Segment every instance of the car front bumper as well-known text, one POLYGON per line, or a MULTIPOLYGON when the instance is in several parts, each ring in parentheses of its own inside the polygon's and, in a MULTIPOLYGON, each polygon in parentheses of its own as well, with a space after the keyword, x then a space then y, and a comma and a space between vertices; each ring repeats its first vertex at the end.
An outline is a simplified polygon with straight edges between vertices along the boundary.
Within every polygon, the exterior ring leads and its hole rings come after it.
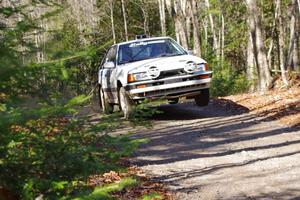
MULTIPOLYGON (((186 79, 185 78, 181 79, 176 78, 172 79, 158 80, 158 82, 159 82, 163 81, 161 85, 153 85, 142 88, 132 88, 127 90, 132 99, 136 100, 140 100, 148 98, 149 99, 164 99, 180 97, 192 96, 198 94, 200 90, 204 89, 208 89, 210 86, 211 78, 211 74, 213 73, 207 73, 203 74, 209 76, 209 78, 197 79, 195 79, 196 75, 190 76, 186 79)), ((144 83, 140 83, 138 84, 142 84, 144 83)))

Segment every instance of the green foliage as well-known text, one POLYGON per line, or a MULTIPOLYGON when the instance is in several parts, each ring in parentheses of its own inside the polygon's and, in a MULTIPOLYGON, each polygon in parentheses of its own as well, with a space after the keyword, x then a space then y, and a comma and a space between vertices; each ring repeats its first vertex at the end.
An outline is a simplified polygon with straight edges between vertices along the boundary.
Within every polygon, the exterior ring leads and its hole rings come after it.
MULTIPOLYGON (((54 199, 74 193, 79 192, 86 187, 85 182, 88 176, 92 174, 99 174, 111 170, 118 170, 117 162, 122 157, 130 155, 145 140, 132 140, 126 137, 96 136, 98 129, 92 128, 86 129, 84 125, 85 121, 58 117, 54 115, 46 118, 28 120, 22 123, 2 124, 1 128, 0 143, 0 185, 11 190, 23 199, 33 199, 42 193, 45 199, 54 199)), ((93 126, 99 127, 102 122, 93 126)))
POLYGON ((153 115, 161 113, 162 112, 155 108, 161 104, 165 103, 165 101, 158 101, 152 102, 149 100, 144 100, 144 101, 134 107, 129 120, 135 125, 140 125, 148 127, 151 127, 151 123, 149 120, 153 115))
POLYGON ((223 69, 216 67, 213 68, 214 73, 211 88, 211 95, 214 97, 225 96, 239 93, 246 92, 249 90, 250 85, 244 73, 242 72, 234 71, 227 66, 223 69))
POLYGON ((106 115, 101 118, 101 123, 96 124, 90 127, 90 130, 94 132, 97 132, 108 133, 118 128, 122 125, 122 121, 120 120, 121 116, 121 113, 114 113, 110 115, 106 115))
POLYGON ((64 50, 72 50, 80 48, 81 44, 82 45, 79 31, 74 20, 68 20, 70 21, 66 21, 63 25, 62 32, 61 30, 60 35, 63 47, 66 49, 64 50))
POLYGON ((144 195, 142 198, 142 200, 159 200, 164 198, 159 194, 157 193, 149 193, 151 194, 144 195))
POLYGON ((112 200, 115 198, 111 197, 110 193, 122 191, 123 189, 134 186, 138 184, 138 181, 135 179, 130 177, 128 178, 122 179, 119 183, 115 183, 103 186, 97 187, 90 193, 88 194, 83 194, 76 197, 72 197, 72 196, 64 198, 63 199, 86 200, 112 200))

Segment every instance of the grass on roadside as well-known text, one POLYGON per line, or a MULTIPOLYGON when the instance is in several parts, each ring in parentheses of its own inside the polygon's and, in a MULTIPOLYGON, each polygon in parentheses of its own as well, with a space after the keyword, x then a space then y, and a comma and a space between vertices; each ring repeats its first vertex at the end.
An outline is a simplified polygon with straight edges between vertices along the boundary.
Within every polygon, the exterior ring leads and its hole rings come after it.
POLYGON ((119 182, 96 187, 95 188, 90 194, 85 194, 75 197, 70 198, 66 198, 66 200, 68 199, 81 200, 111 200, 116 199, 111 196, 111 193, 116 192, 122 191, 125 188, 132 187, 138 184, 138 183, 137 179, 130 177, 122 179, 120 182, 119 182))
POLYGON ((147 194, 142 197, 142 200, 162 200, 163 198, 161 195, 155 192, 149 194, 147 194))

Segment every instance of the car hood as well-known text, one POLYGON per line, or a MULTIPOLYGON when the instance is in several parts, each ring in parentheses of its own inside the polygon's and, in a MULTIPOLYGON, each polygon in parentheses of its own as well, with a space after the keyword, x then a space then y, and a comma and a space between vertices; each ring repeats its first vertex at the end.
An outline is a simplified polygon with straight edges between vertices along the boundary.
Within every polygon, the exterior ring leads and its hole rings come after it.
POLYGON ((187 62, 194 62, 198 64, 206 63, 206 61, 201 58, 191 55, 180 55, 182 56, 163 57, 151 59, 144 60, 131 63, 129 63, 122 65, 121 66, 123 72, 132 73, 146 72, 147 71, 149 67, 155 66, 161 71, 168 71, 185 68, 184 67, 187 62))

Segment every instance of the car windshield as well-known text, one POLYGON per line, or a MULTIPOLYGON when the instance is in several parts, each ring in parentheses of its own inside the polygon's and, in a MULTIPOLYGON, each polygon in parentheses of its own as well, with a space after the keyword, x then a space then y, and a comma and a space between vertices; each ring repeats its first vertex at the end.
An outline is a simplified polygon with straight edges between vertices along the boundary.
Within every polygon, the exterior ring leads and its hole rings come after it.
POLYGON ((183 48, 174 41, 170 39, 159 39, 155 40, 151 40, 134 42, 133 43, 125 44, 119 46, 118 57, 118 64, 124 64, 137 61, 161 57, 165 57, 182 55, 186 55, 187 53, 183 48))

